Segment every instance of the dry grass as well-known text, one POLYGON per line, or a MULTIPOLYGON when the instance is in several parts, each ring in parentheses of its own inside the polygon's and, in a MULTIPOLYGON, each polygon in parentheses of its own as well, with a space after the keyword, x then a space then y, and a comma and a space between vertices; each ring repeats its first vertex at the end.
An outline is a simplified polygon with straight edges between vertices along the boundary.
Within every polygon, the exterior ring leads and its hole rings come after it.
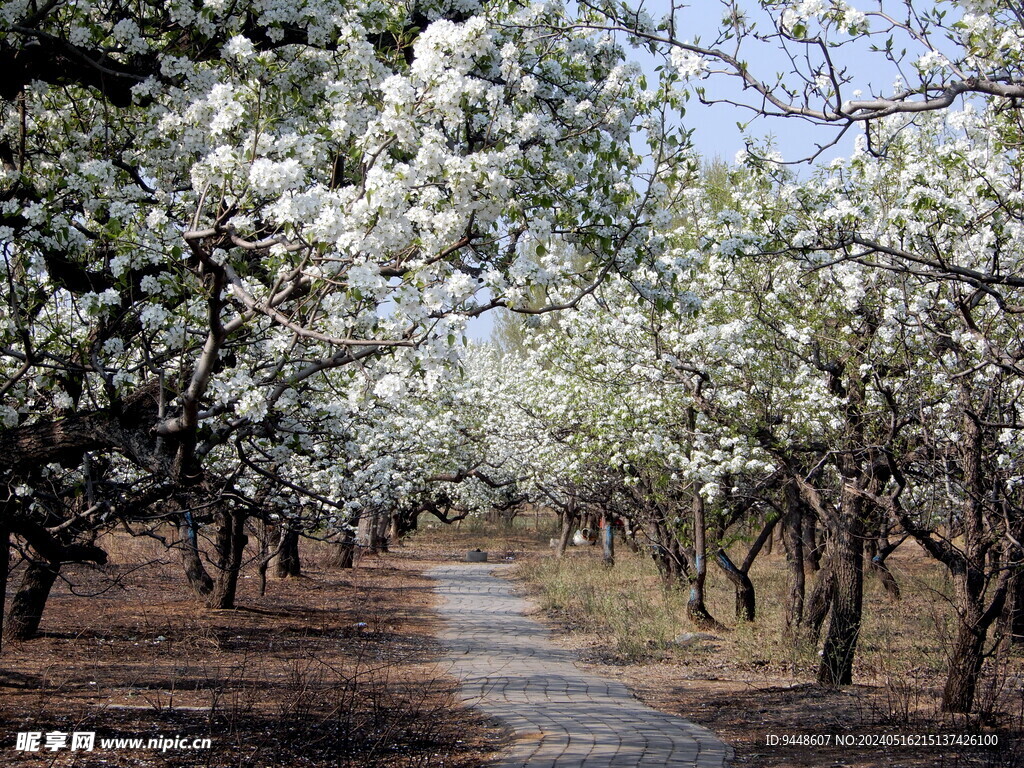
POLYGON ((737 766, 847 766, 1024 766, 1021 750, 1024 655, 1019 648, 988 664, 985 684, 978 696, 978 713, 964 719, 941 715, 938 705, 946 665, 945 642, 953 620, 947 596, 949 585, 941 568, 908 543, 889 560, 905 594, 900 602, 889 601, 875 578, 867 577, 865 615, 854 676, 858 685, 835 692, 813 684, 819 657, 815 640, 786 626, 783 606, 787 577, 785 561, 778 555, 761 557, 750 575, 758 591, 758 620, 754 623, 736 622, 733 587, 717 572, 710 573, 707 605, 713 614, 731 628, 712 639, 680 646, 671 641, 682 633, 694 632, 685 619, 685 592, 664 588, 650 559, 620 550, 614 570, 602 567, 597 549, 576 550, 560 563, 552 558, 527 561, 516 572, 570 647, 579 649, 583 658, 601 667, 601 673, 619 677, 652 705, 690 717, 723 735, 737 750, 737 766), (1000 734, 1002 746, 995 749, 849 749, 770 748, 765 744, 768 733, 915 734, 939 732, 1000 734))
POLYGON ((463 560, 467 551, 477 549, 488 552, 490 562, 512 562, 535 557, 548 550, 549 540, 558 534, 558 520, 550 514, 532 515, 516 517, 511 524, 500 522, 494 523, 478 518, 468 518, 451 525, 444 525, 425 515, 421 516, 421 528, 405 538, 400 546, 391 548, 390 556, 397 558, 442 561, 463 560))
POLYGON ((611 652, 609 660, 632 662, 664 657, 671 651, 673 639, 684 631, 685 597, 680 592, 663 589, 658 578, 636 557, 620 557, 615 569, 604 568, 588 551, 569 551, 562 561, 550 558, 528 560, 517 569, 517 575, 540 588, 536 598, 541 606, 565 628, 593 637, 611 652))

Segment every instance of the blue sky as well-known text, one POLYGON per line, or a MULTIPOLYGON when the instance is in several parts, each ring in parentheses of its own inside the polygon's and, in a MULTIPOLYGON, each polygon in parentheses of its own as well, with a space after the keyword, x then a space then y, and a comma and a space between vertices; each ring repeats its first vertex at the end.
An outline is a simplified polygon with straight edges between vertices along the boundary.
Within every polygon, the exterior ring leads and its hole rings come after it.
MULTIPOLYGON (((814 153, 817 145, 829 142, 835 133, 834 129, 814 125, 799 119, 760 118, 748 124, 746 137, 736 123, 750 120, 752 112, 724 103, 705 105, 693 97, 681 121, 683 126, 692 130, 693 145, 699 154, 709 159, 717 157, 731 163, 738 152, 745 148, 747 136, 757 139, 770 138, 786 160, 800 160, 814 153)), ((879 53, 870 51, 868 44, 860 41, 836 50, 837 65, 846 67, 855 80, 848 88, 861 90, 865 94, 890 91, 899 71, 879 53)), ((692 42, 699 38, 702 44, 709 45, 714 41, 722 15, 723 4, 717 0, 692 0, 685 8, 677 0, 676 38, 692 42)), ((743 45, 743 58, 755 75, 770 81, 776 72, 790 71, 792 65, 777 49, 755 40, 746 40, 743 45)), ((751 91, 743 92, 736 78, 718 74, 702 82, 709 95, 717 99, 752 102, 751 91)), ((640 64, 653 87, 659 76, 654 68, 663 61, 644 49, 627 49, 627 55, 640 64)), ((485 315, 470 322, 468 332, 470 338, 482 340, 490 338, 494 319, 485 315)), ((672 6, 671 0, 637 0, 635 7, 643 8, 656 20, 665 15, 672 6)), ((857 131, 850 131, 836 147, 822 154, 820 161, 850 154, 857 131)), ((905 7, 899 0, 882 0, 882 6, 905 7)), ((918 7, 932 7, 930 0, 923 0, 918 7)), ((863 7, 878 9, 877 1, 863 7)), ((908 60, 912 62, 916 55, 912 50, 908 60)), ((759 25, 764 29, 766 20, 762 19, 759 25)))

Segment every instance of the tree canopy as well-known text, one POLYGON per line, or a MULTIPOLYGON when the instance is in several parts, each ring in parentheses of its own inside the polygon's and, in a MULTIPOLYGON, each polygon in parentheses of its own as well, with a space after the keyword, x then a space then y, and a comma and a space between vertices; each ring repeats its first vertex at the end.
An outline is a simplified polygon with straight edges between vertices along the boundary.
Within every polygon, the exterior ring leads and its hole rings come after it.
POLYGON ((882 3, 867 10, 828 1, 725 3, 714 40, 686 35, 689 10, 673 4, 660 19, 623 2, 405 2, 17 2, 2 4, 0 111, 0 292, 0 472, 6 488, 1 528, 49 563, 104 560, 94 534, 114 524, 174 527, 192 584, 222 606, 234 599, 231 582, 213 586, 198 557, 200 535, 215 529, 218 569, 237 578, 249 518, 349 541, 355 526, 390 516, 397 532, 425 511, 444 519, 530 502, 629 522, 669 581, 688 585, 692 620, 717 627, 702 598, 711 557, 747 595, 743 616, 754 618, 749 565, 779 520, 790 537, 810 520, 826 539, 817 611, 803 611, 803 561, 792 574, 791 622, 817 631, 828 614, 819 680, 836 686, 851 682, 861 621, 864 567, 883 569, 891 535, 913 538, 951 573, 956 621, 944 707, 970 710, 991 631, 1004 634, 1023 608, 1022 391, 1022 27, 1021 10, 1009 2, 882 3), (798 169, 754 133, 737 164, 707 165, 687 142, 686 122, 696 103, 734 102, 756 117, 798 119, 836 130, 805 156, 842 147, 848 156, 798 169), (500 308, 505 344, 475 347, 464 336, 469 319, 500 308), (857 56, 874 55, 895 73, 886 86, 858 93, 857 56), (654 74, 629 59, 631 44, 662 58, 654 74), (745 537, 754 540, 739 567, 725 549, 745 537), (786 63, 777 75, 753 52, 760 48, 786 63))

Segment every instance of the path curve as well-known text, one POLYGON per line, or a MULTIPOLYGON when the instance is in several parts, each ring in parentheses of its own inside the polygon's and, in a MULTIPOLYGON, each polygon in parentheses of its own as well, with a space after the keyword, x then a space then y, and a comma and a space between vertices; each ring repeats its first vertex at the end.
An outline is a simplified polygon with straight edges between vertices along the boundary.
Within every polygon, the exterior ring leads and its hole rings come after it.
POLYGON ((510 752, 496 764, 501 768, 627 768, 675 766, 724 768, 732 751, 711 732, 684 719, 655 711, 633 698, 623 684, 582 671, 574 663, 574 653, 555 647, 543 625, 523 614, 531 603, 513 594, 510 582, 495 575, 510 566, 474 565, 441 565, 426 572, 439 582, 436 589, 443 599, 439 611, 446 624, 441 639, 450 650, 454 663, 453 674, 462 682, 462 700, 497 718, 515 731, 516 738, 510 752))

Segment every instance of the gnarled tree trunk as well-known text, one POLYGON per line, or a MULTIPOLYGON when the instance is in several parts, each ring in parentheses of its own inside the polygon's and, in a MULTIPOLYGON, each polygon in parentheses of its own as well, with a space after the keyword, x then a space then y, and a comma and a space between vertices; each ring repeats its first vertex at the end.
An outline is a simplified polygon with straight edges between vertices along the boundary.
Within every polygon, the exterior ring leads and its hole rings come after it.
POLYGON ((719 548, 715 555, 716 562, 729 580, 734 585, 735 593, 735 606, 736 618, 742 621, 754 621, 756 616, 756 596, 754 587, 747 573, 733 563, 724 549, 719 548))
POLYGON ((181 556, 181 561, 188 584, 199 597, 208 597, 214 589, 214 582, 203 565, 198 544, 198 527, 192 515, 186 512, 178 519, 179 545, 181 556))
MULTIPOLYGON (((830 533, 828 547, 833 580, 832 599, 828 630, 825 639, 817 679, 821 684, 831 686, 844 686, 852 683, 852 668, 861 625, 863 596, 863 538, 858 522, 859 516, 854 512, 845 516, 845 525, 836 526, 830 533)), ((859 499, 843 498, 844 505, 859 506, 859 499)), ((844 489, 844 496, 851 492, 844 489)))
POLYGON ((898 582, 887 565, 887 558, 898 546, 900 542, 894 544, 890 542, 888 535, 889 528, 886 524, 877 540, 870 541, 868 552, 869 558, 868 562, 871 573, 878 577, 888 598, 895 602, 901 600, 901 591, 898 582))
POLYGON ((795 486, 789 482, 785 490, 786 508, 783 530, 786 553, 790 573, 789 586, 786 601, 786 624, 790 627, 798 626, 803 622, 806 587, 804 537, 804 505, 795 486))
MULTIPOLYGON (((4 629, 5 638, 13 640, 27 639, 37 632, 51 589, 59 574, 61 565, 66 562, 91 562, 103 564, 108 561, 106 552, 93 544, 61 540, 36 521, 22 518, 8 521, 9 531, 22 536, 38 556, 29 561, 22 583, 12 602, 4 629)), ((68 535, 67 530, 58 535, 68 535)))
POLYGON ((29 639, 35 636, 38 630, 50 592, 60 572, 60 564, 55 564, 45 560, 31 560, 28 564, 20 587, 12 600, 4 630, 4 638, 8 641, 17 641, 29 639))
POLYGON ((733 563, 724 549, 719 548, 716 554, 716 562, 733 584, 735 591, 735 609, 737 618, 744 621, 754 621, 756 617, 756 595, 754 586, 749 577, 749 572, 756 558, 771 538, 779 518, 775 518, 767 522, 751 546, 741 565, 737 566, 733 563))
POLYGON ((831 564, 826 556, 822 561, 815 584, 810 596, 806 602, 802 625, 807 629, 811 637, 816 639, 820 636, 821 629, 830 610, 833 597, 835 580, 831 564))
POLYGON ((961 614, 961 619, 950 651, 949 664, 942 697, 942 711, 962 713, 969 712, 973 704, 978 682, 982 668, 984 643, 987 626, 983 629, 972 623, 968 616, 961 614))
POLYGON ((1004 612, 1006 619, 1005 623, 1012 641, 1016 643, 1024 643, 1024 571, 1018 571, 1011 580, 1008 595, 1007 606, 1004 612))
POLYGON ((354 567, 356 548, 356 540, 354 531, 346 531, 341 541, 334 545, 332 556, 327 563, 332 567, 343 569, 350 569, 354 567))
POLYGON ((8 573, 10 565, 10 531, 4 526, 0 526, 0 649, 2 649, 2 641, 4 625, 4 617, 6 610, 6 598, 8 579, 8 573))
POLYGON ((280 535, 279 551, 274 560, 274 575, 278 578, 286 578, 297 577, 301 575, 301 565, 298 545, 299 541, 299 532, 294 526, 288 523, 283 523, 280 535))
POLYGON ((650 545, 650 553, 666 586, 676 588, 686 585, 690 582, 691 577, 685 554, 682 550, 677 537, 670 531, 664 520, 657 516, 649 520, 649 524, 654 533, 654 543, 650 545))
POLYGON ((556 549, 556 557, 560 559, 564 556, 570 540, 577 523, 578 517, 575 510, 575 503, 571 500, 566 509, 562 512, 561 519, 561 530, 559 540, 556 549))
POLYGON ((990 627, 1003 612, 1010 583, 1011 571, 999 565, 1017 560, 1012 542, 1004 540, 1004 553, 992 549, 985 520, 986 514, 985 501, 989 488, 983 467, 984 437, 979 418, 973 413, 969 389, 964 381, 961 385, 962 422, 960 446, 964 485, 966 493, 961 512, 963 543, 961 551, 947 550, 942 554, 953 578, 953 602, 959 622, 951 653, 942 700, 942 711, 957 713, 971 712, 982 667, 984 646, 990 627))
POLYGON ((209 608, 226 609, 233 609, 235 605, 237 586, 247 538, 244 529, 247 516, 244 511, 234 509, 218 513, 219 524, 216 543, 217 559, 217 576, 213 590, 206 601, 209 608))
POLYGON ((388 550, 387 529, 390 522, 390 517, 386 517, 380 510, 371 510, 368 514, 364 513, 359 520, 357 528, 357 545, 361 554, 373 555, 379 552, 388 550))
POLYGON ((802 538, 806 569, 813 573, 821 568, 821 561, 824 544, 819 535, 817 518, 811 509, 805 508, 802 517, 802 538))

